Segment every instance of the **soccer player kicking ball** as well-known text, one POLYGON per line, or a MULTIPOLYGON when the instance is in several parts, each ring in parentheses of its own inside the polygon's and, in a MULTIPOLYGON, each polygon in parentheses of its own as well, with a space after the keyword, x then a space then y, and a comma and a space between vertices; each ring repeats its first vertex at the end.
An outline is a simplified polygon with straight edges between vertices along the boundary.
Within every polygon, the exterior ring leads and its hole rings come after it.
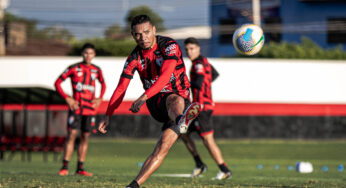
POLYGON ((80 142, 78 150, 78 162, 76 174, 84 176, 92 176, 92 173, 88 172, 83 169, 83 164, 86 158, 90 133, 92 129, 96 132, 95 123, 95 119, 96 109, 102 101, 103 96, 106 88, 101 69, 91 63, 92 60, 95 56, 95 46, 87 42, 82 49, 83 62, 77 63, 70 66, 62 73, 55 83, 56 90, 66 101, 70 109, 68 117, 68 135, 65 143, 63 165, 61 169, 58 173, 59 175, 64 176, 68 175, 68 164, 74 149, 74 145, 79 129, 80 131, 80 142), (61 85, 64 80, 70 77, 71 79, 73 94, 73 98, 69 96, 62 90, 61 85), (96 78, 101 84, 100 98, 95 98, 95 82, 96 78))
POLYGON ((212 111, 213 113, 214 104, 212 99, 211 82, 215 80, 218 76, 217 72, 208 61, 207 59, 200 54, 200 47, 197 39, 190 37, 192 38, 187 38, 184 42, 186 51, 188 56, 192 62, 192 67, 190 73, 190 77, 193 100, 193 102, 198 102, 201 106, 201 110, 199 115, 192 123, 188 130, 187 134, 181 135, 181 138, 184 142, 187 148, 193 156, 196 163, 196 166, 192 173, 192 177, 196 177, 201 174, 207 170, 207 166, 201 160, 193 140, 191 139, 190 134, 191 132, 195 131, 199 134, 202 139, 204 144, 215 161, 220 168, 220 172, 212 179, 221 180, 226 179, 232 176, 231 171, 227 167, 222 156, 221 152, 219 148, 216 144, 214 138, 214 133, 212 124, 211 119, 212 111))
POLYGON ((126 90, 133 76, 135 71, 137 71, 144 87, 145 91, 138 99, 134 101, 130 109, 133 113, 137 113, 145 102, 153 118, 163 123, 162 133, 152 153, 146 160, 137 176, 127 187, 132 188, 138 187, 146 181, 152 173, 156 171, 163 161, 172 145, 176 142, 180 134, 186 133, 189 125, 197 116, 199 112, 199 104, 195 103, 190 104, 189 97, 189 92, 190 84, 187 75, 180 48, 174 40, 163 36, 156 36, 156 29, 147 15, 139 15, 132 20, 131 27, 131 33, 137 45, 133 51, 128 57, 118 84, 110 101, 104 120, 99 125, 99 131, 106 134, 106 128, 109 123, 109 118, 122 101, 126 90))

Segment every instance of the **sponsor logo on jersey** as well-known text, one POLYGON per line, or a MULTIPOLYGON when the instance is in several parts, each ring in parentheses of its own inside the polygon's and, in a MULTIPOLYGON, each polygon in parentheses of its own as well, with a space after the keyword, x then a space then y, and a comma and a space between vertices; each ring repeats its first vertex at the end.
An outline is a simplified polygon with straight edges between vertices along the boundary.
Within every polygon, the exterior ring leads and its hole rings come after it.
POLYGON ((95 87, 91 85, 86 85, 79 82, 76 84, 76 90, 80 92, 83 90, 89 90, 90 92, 94 92, 95 91, 95 87))
POLYGON ((177 47, 175 43, 171 44, 165 49, 166 56, 167 55, 175 54, 176 52, 177 47))
POLYGON ((196 64, 195 67, 197 73, 203 73, 204 72, 204 68, 202 64, 196 64))
POLYGON ((98 71, 95 69, 91 69, 91 72, 97 73, 98 71))

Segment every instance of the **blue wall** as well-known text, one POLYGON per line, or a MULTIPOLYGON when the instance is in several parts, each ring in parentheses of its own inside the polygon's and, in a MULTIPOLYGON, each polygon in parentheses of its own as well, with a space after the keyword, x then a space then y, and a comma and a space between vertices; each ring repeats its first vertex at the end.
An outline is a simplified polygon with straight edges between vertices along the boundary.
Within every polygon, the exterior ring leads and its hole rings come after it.
MULTIPOLYGON (((329 44, 327 40, 327 22, 328 18, 338 17, 339 18, 346 18, 346 3, 328 2, 321 3, 311 2, 313 3, 302 2, 299 0, 281 0, 280 4, 279 15, 283 24, 282 30, 283 32, 281 38, 282 41, 291 42, 300 42, 301 36, 306 36, 324 48, 329 48, 334 47, 339 44, 329 44), (293 24, 296 28, 292 30, 304 29, 304 27, 313 28, 313 32, 288 32, 293 24), (309 23, 313 26, 308 26, 304 23, 309 23)), ((219 41, 219 35, 218 28, 221 19, 229 18, 232 16, 230 13, 226 3, 215 3, 211 0, 210 13, 210 24, 212 27, 212 36, 210 40, 210 55, 213 57, 225 57, 234 55, 235 51, 232 44, 221 44, 219 41)), ((239 15, 235 17, 238 26, 251 21, 239 15)), ((345 50, 346 48, 346 43, 342 44, 345 50)))

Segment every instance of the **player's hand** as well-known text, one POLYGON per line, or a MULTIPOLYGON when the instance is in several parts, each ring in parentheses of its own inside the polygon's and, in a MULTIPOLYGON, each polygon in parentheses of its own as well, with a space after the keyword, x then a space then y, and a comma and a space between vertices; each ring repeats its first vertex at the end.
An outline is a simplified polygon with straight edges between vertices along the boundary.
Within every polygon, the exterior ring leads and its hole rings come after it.
POLYGON ((78 110, 79 106, 79 102, 75 100, 71 97, 67 97, 65 100, 69 107, 71 111, 73 111, 78 110))
POLYGON ((99 132, 103 133, 104 135, 107 131, 106 128, 108 127, 109 123, 109 116, 104 116, 103 120, 100 122, 98 128, 99 132))
POLYGON ((98 99, 94 99, 92 102, 92 107, 95 108, 96 108, 101 104, 102 100, 101 98, 96 98, 98 99))
POLYGON ((128 109, 134 113, 137 113, 140 109, 143 104, 145 103, 148 98, 146 94, 143 94, 143 95, 138 98, 138 99, 133 102, 131 107, 132 108, 128 109))

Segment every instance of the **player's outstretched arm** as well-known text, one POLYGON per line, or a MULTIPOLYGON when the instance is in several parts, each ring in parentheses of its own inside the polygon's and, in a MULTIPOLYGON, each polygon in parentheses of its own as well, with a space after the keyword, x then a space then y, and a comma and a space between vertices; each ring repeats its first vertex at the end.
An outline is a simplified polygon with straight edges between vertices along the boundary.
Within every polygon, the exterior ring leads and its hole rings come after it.
POLYGON ((103 118, 99 124, 98 129, 101 133, 105 134, 107 132, 106 128, 107 128, 109 124, 109 120, 112 115, 114 111, 121 103, 125 95, 125 93, 130 82, 130 79, 121 77, 119 81, 118 85, 113 94, 110 100, 107 110, 106 114, 103 118))

